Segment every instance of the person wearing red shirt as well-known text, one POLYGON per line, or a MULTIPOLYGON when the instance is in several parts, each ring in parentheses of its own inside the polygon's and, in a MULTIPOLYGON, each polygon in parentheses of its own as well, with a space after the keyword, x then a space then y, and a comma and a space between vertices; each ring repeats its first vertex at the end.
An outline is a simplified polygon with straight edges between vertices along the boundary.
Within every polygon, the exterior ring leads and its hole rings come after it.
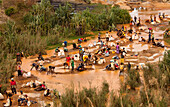
POLYGON ((11 89, 13 94, 16 94, 16 83, 12 77, 11 79, 11 83, 10 81, 11 89))
POLYGON ((68 70, 70 67, 70 63, 71 57, 70 59, 69 54, 66 58, 66 62, 68 66, 68 70))

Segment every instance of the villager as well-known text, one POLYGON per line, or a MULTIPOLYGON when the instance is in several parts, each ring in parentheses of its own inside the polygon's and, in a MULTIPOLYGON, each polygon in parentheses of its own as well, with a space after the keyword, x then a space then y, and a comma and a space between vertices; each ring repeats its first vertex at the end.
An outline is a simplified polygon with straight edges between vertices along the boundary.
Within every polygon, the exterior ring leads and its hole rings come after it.
POLYGON ((141 20, 139 16, 139 26, 141 24, 141 20))
POLYGON ((153 22, 152 15, 150 15, 150 21, 153 22))
POLYGON ((47 76, 49 73, 53 73, 55 68, 54 66, 49 66, 49 71, 48 69, 47 76))
POLYGON ((11 79, 11 83, 10 81, 11 89, 12 93, 14 94, 18 93, 16 91, 16 85, 17 87, 16 83, 12 77, 11 79))
POLYGON ((76 43, 73 43, 73 49, 76 49, 77 48, 76 43))
POLYGON ((137 19, 136 15, 134 18, 134 22, 136 23, 137 19))
POLYGON ((119 76, 122 75, 122 74, 124 70, 124 64, 122 62, 120 65, 120 71, 119 76))
POLYGON ((159 19, 161 17, 161 13, 159 11, 159 19))
POLYGON ((41 64, 40 72, 48 70, 42 65, 41 64))
POLYGON ((3 103, 4 107, 8 107, 12 106, 12 101, 10 97, 8 95, 7 97, 7 101, 4 105, 3 103))
POLYGON ((124 56, 122 51, 121 54, 120 63, 124 63, 124 56))
POLYGON ((165 17, 165 13, 164 12, 162 16, 163 16, 164 19, 165 17))
POLYGON ((40 51, 38 58, 38 60, 43 60, 44 62, 44 57, 43 59, 42 55, 40 51))
POLYGON ((141 38, 144 43, 146 41, 142 36, 141 38))
POLYGON ((17 63, 21 63, 22 64, 21 58, 21 54, 18 52, 16 55, 17 63))
POLYGON ((55 50, 56 54, 57 53, 60 51, 58 46, 55 50))
POLYGON ((83 63, 79 64, 79 65, 77 69, 79 71, 84 71, 84 64, 83 63))
POLYGON ((131 65, 129 61, 127 67, 128 67, 128 71, 130 71, 131 67, 131 65))
POLYGON ((70 67, 70 61, 71 59, 69 55, 66 57, 66 62, 68 66, 68 70, 70 67))
POLYGON ((151 39, 151 32, 149 32, 149 37, 148 35, 149 39, 148 37, 148 43, 150 43, 151 39))
POLYGON ((99 31, 98 37, 98 41, 100 41, 101 33, 99 31))
POLYGON ((18 106, 19 106, 23 105, 21 104, 24 103, 24 101, 26 98, 21 90, 20 93, 18 100, 18 106))
POLYGON ((117 43, 116 48, 116 53, 119 54, 119 43, 117 43))
POLYGON ((111 64, 107 65, 105 69, 107 70, 111 70, 111 64))
POLYGON ((46 89, 44 92, 44 96, 50 96, 51 93, 49 89, 46 89))
POLYGON ((45 82, 42 83, 44 84, 40 84, 38 88, 35 89, 35 91, 40 91, 48 89, 47 88, 45 84, 45 82))
POLYGON ((110 41, 109 40, 109 35, 107 31, 106 33, 106 42, 110 41))
POLYGON ((39 66, 38 64, 34 63, 33 62, 32 67, 30 70, 31 72, 34 67, 35 67, 36 70, 38 70, 39 66))
POLYGON ((86 36, 83 40, 85 41, 83 42, 87 42, 86 36))
POLYGON ((91 60, 92 54, 91 56, 91 52, 90 54, 89 52, 88 59, 91 60))
POLYGON ((154 20, 156 23, 156 16, 154 14, 154 20))
POLYGON ((71 61, 72 71, 74 71, 74 58, 73 56, 71 61))
POLYGON ((98 57, 96 56, 94 56, 94 59, 96 65, 97 63, 98 57))
POLYGON ((64 47, 67 47, 67 41, 64 41, 64 47))
POLYGON ((154 43, 154 34, 152 32, 152 43, 154 43))
POLYGON ((21 65, 17 65, 18 76, 22 76, 21 65))
POLYGON ((139 66, 137 64, 136 68, 137 72, 139 70, 139 66))

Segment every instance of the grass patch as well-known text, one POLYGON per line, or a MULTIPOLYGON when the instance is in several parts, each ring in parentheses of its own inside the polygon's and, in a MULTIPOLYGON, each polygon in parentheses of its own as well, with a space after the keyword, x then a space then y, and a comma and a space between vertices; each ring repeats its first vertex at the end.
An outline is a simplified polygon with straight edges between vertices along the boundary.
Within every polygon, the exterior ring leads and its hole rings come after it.
POLYGON ((99 33, 100 32, 100 34, 105 34, 101 32, 102 31, 91 31, 95 34, 93 35, 98 35, 99 33))
MULTIPOLYGON (((95 36, 91 34, 85 34, 82 36, 74 36, 68 37, 68 40, 72 40, 81 38, 95 36)), ((63 37, 63 39, 64 39, 64 38, 63 37)))
MULTIPOLYGON (((58 47, 62 47, 62 42, 54 45, 48 45, 46 49, 49 50, 50 50, 54 49, 58 47)), ((67 43, 68 46, 74 44, 72 43, 67 43)))
POLYGON ((63 46, 62 45, 62 43, 57 43, 59 44, 52 45, 48 45, 46 49, 49 50, 55 49, 55 48, 63 46))

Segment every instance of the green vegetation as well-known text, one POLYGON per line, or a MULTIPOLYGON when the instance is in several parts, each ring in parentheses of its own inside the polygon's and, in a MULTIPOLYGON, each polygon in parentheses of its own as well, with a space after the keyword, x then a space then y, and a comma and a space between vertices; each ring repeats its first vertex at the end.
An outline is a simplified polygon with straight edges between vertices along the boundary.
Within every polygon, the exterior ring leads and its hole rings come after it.
POLYGON ((135 87, 139 87, 141 83, 139 72, 139 71, 134 70, 130 70, 129 72, 128 70, 128 77, 126 83, 127 81, 126 85, 127 83, 131 88, 131 89, 135 90, 135 87))
POLYGON ((62 95, 61 101, 62 107, 68 107, 83 106, 81 107, 85 106, 100 107, 105 107, 105 103, 107 102, 107 99, 109 91, 109 87, 108 83, 104 82, 102 86, 101 90, 97 90, 97 88, 88 88, 90 89, 84 88, 83 90, 79 91, 76 92, 76 94, 75 94, 75 90, 74 88, 70 89, 66 89, 66 93, 62 95))
POLYGON ((9 16, 10 16, 15 13, 15 11, 14 7, 9 7, 9 8, 5 10, 5 14, 9 16))

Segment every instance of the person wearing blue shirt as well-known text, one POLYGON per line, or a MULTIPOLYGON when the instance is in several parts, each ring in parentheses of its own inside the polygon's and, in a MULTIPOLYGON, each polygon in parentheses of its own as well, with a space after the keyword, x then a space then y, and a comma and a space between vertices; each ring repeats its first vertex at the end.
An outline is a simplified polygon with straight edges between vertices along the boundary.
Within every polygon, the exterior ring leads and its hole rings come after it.
POLYGON ((66 48, 67 46, 67 41, 64 41, 64 44, 66 48))

